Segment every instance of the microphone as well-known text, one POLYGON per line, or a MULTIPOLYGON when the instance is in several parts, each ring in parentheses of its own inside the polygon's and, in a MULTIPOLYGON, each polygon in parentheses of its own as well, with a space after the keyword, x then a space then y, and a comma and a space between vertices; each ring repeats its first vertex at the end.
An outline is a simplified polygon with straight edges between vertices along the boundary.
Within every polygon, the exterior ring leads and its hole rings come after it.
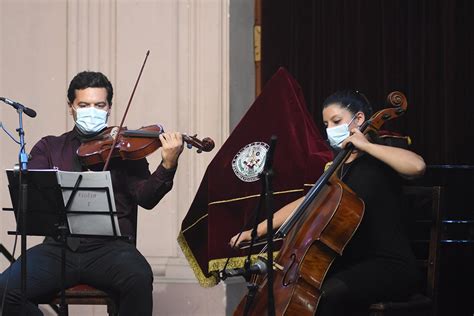
POLYGON ((11 105, 13 107, 18 110, 22 110, 25 114, 33 118, 36 117, 37 113, 34 110, 22 105, 22 104, 19 103, 4 97, 0 97, 0 101, 2 101, 7 104, 11 105))
POLYGON ((254 274, 265 274, 267 271, 267 267, 266 263, 259 259, 253 264, 248 268, 250 269, 242 268, 230 269, 222 271, 222 279, 229 277, 243 276, 245 277, 254 274))
POLYGON ((277 142, 277 136, 273 135, 272 134, 270 141, 269 149, 268 150, 266 154, 266 157, 264 166, 264 170, 267 171, 271 169, 273 164, 273 158, 277 142))

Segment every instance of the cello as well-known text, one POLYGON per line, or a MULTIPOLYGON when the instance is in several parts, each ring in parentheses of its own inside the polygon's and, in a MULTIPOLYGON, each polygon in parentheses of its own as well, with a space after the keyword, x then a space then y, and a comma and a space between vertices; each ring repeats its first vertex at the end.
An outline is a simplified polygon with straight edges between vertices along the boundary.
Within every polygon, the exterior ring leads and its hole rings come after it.
MULTIPOLYGON (((276 315, 315 315, 322 294, 321 289, 326 275, 336 257, 341 255, 362 221, 365 207, 363 201, 346 185, 338 178, 339 171, 354 149, 353 144, 348 144, 335 158, 332 164, 315 183, 300 205, 282 225, 276 233, 275 238, 284 240, 281 248, 273 263, 274 282, 273 287, 276 315)), ((385 122, 398 117, 405 113, 407 106, 407 99, 401 92, 395 91, 387 95, 387 102, 394 107, 390 107, 377 112, 360 127, 361 132, 366 135, 377 132, 385 122)), ((256 289, 256 293, 249 295, 241 301, 233 315, 267 315, 269 302, 267 296, 268 284, 266 275, 253 276, 256 289)))

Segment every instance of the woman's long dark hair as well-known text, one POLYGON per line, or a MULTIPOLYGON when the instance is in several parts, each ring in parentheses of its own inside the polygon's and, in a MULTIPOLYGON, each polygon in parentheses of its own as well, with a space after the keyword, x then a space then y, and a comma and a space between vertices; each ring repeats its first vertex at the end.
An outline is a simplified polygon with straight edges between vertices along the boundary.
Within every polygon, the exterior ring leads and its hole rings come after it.
POLYGON ((354 115, 359 112, 364 112, 366 119, 370 118, 372 114, 372 108, 368 100, 365 95, 358 91, 354 90, 340 90, 327 97, 323 103, 323 109, 332 104, 339 104, 342 108, 346 108, 348 110, 354 115))

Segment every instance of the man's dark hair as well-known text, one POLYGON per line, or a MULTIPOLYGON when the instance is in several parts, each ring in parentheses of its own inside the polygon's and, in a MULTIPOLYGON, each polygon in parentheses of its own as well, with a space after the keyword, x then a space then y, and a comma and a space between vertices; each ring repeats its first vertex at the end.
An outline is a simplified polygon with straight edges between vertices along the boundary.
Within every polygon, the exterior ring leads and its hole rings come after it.
POLYGON ((113 91, 112 85, 106 76, 100 72, 84 71, 77 74, 71 81, 68 89, 67 96, 70 103, 74 103, 73 102, 76 96, 75 90, 82 90, 88 88, 105 88, 107 92, 107 100, 110 106, 112 105, 113 91))

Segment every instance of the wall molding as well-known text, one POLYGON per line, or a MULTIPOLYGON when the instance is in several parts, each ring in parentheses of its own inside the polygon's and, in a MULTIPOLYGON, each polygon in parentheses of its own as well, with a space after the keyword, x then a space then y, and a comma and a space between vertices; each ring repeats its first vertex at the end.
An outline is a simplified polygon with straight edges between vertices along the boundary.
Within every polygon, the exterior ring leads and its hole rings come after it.
MULTIPOLYGON (((67 0, 67 51, 66 76, 69 82, 79 71, 88 70, 100 71, 107 75, 114 87, 116 87, 117 53, 117 5, 116 0, 100 0, 94 1, 72 0, 67 0)), ((74 123, 71 116, 67 116, 67 123, 68 129, 73 127, 74 123)), ((116 112, 116 107, 111 109, 116 112)))
MULTIPOLYGON (((140 250, 150 263, 158 282, 195 282, 194 277, 176 241, 182 220, 186 214, 208 165, 229 134, 229 0, 148 0, 128 1, 106 0, 45 0, 40 2, 10 1, 0 0, 0 7, 5 17, 0 23, 6 29, 0 33, 2 37, 0 55, 1 64, 4 75, 0 79, 0 86, 6 95, 35 106, 39 116, 33 121, 25 120, 28 137, 28 149, 45 134, 60 134, 71 129, 74 123, 66 105, 66 90, 71 79, 81 70, 96 70, 104 72, 112 82, 116 91, 110 124, 116 124, 116 117, 120 118, 131 90, 130 83, 135 81, 145 48, 151 46, 153 57, 148 60, 147 67, 134 99, 133 110, 128 114, 126 125, 135 127, 150 116, 157 120, 165 120, 170 129, 212 137, 217 145, 213 152, 199 155, 194 152, 183 153, 173 189, 152 212, 141 210, 143 227, 138 228, 140 250), (28 22, 14 27, 13 21, 20 18, 28 22), (21 47, 15 53, 4 48, 13 45, 21 47)), ((6 158, 15 156, 17 150, 4 136, 0 141, 2 145, 2 163, 8 168, 10 161, 6 158)), ((10 110, 1 110, 0 117, 9 128, 16 123, 14 115, 10 110)), ((11 229, 14 220, 6 214, 1 214, 0 229, 11 229)), ((9 205, 9 197, 4 179, 0 179, 3 188, 1 201, 5 206, 9 205)), ((156 153, 149 158, 150 168, 155 168, 161 160, 160 154, 156 153)), ((1 235, 0 242, 10 245, 12 238, 1 235)), ((35 243, 29 239, 29 247, 35 243)))

